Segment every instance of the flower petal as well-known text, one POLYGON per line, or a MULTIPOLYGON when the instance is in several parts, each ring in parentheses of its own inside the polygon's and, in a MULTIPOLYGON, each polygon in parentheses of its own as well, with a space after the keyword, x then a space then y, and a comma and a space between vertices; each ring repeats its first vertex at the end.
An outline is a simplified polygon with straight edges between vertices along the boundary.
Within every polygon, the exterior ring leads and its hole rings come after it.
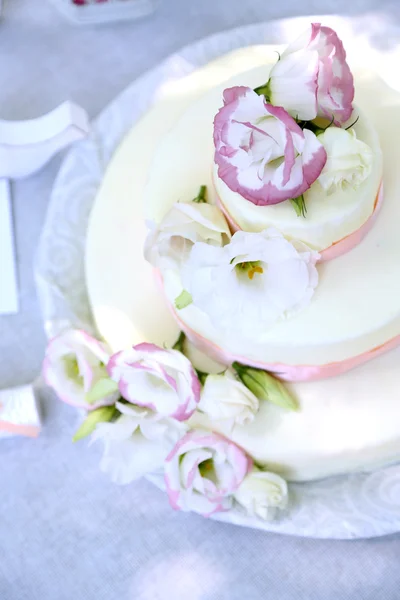
POLYGON ((51 340, 48 344, 43 365, 43 373, 46 383, 53 388, 62 401, 89 410, 94 410, 99 407, 114 404, 119 395, 111 390, 110 386, 104 386, 104 393, 99 395, 97 392, 95 401, 88 401, 87 396, 99 381, 105 381, 107 377, 106 367, 110 354, 108 347, 81 330, 67 330, 51 340))
POLYGON ((220 110, 215 119, 214 139, 215 147, 215 161, 218 166, 218 175, 231 190, 257 205, 272 205, 300 195, 307 190, 322 170, 323 165, 320 158, 323 154, 323 149, 316 137, 312 144, 318 154, 312 171, 304 167, 304 163, 308 164, 308 157, 310 153, 310 141, 306 142, 305 134, 296 122, 283 108, 266 103, 264 99, 249 88, 232 88, 224 94, 225 102, 231 98, 232 106, 227 104, 220 110), (308 154, 304 159, 303 152, 308 149, 308 154))
POLYGON ((246 475, 252 467, 252 461, 233 443, 219 435, 200 430, 192 430, 179 441, 167 457, 165 463, 165 479, 167 491, 171 504, 174 508, 186 511, 191 510, 207 516, 219 511, 229 509, 232 503, 232 494, 240 485, 246 475))
POLYGON ((187 420, 194 412, 200 399, 200 382, 189 360, 181 352, 160 348, 154 344, 142 343, 128 350, 121 351, 111 357, 108 366, 108 372, 113 379, 118 382, 120 392, 123 397, 134 404, 148 408, 161 415, 181 421, 187 420))

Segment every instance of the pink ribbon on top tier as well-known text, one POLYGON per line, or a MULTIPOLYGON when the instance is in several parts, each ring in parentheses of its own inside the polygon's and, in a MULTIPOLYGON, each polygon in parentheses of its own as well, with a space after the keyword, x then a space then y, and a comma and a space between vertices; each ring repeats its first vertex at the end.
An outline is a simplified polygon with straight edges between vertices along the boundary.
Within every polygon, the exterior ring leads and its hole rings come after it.
MULTIPOLYGON (((369 232, 374 224, 378 215, 383 202, 383 183, 381 181, 375 201, 372 213, 360 228, 359 228, 343 238, 335 242, 330 246, 320 251, 319 250, 320 257, 319 262, 325 262, 338 257, 348 252, 357 246, 369 232)), ((233 233, 241 229, 240 227, 230 214, 218 194, 216 194, 217 204, 224 215, 232 232, 233 233)))

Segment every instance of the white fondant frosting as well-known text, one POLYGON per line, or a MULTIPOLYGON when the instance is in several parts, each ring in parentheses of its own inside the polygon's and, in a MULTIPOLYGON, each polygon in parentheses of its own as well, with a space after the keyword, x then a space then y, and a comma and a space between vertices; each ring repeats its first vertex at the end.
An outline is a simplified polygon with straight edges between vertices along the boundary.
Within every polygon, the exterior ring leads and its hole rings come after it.
MULTIPOLYGON (((161 217, 173 201, 195 197, 200 183, 211 184, 211 169, 199 171, 199 178, 179 169, 179 178, 175 177, 162 186, 163 198, 146 196, 145 212, 140 202, 154 153, 163 137, 197 96, 218 83, 223 87, 231 76, 267 61, 273 49, 253 48, 232 53, 165 90, 164 95, 129 134, 110 165, 92 212, 87 239, 86 266, 88 290, 98 329, 115 351, 141 341, 172 344, 179 332, 155 279, 152 268, 142 257, 146 229, 144 219, 148 215, 161 217)), ((377 107, 368 114, 380 135, 385 161, 385 201, 373 229, 359 246, 346 255, 319 267, 321 284, 311 305, 294 320, 281 323, 268 334, 268 345, 260 345, 257 351, 269 354, 275 362, 284 358, 293 362, 341 360, 354 353, 367 350, 400 332, 400 238, 397 234, 400 209, 396 196, 400 175, 397 166, 398 154, 392 140, 398 138, 400 95, 367 73, 360 74, 356 83, 358 93, 357 104, 363 106, 368 100, 377 107)), ((241 429, 236 427, 231 437, 260 462, 281 473, 290 480, 301 481, 364 468, 372 468, 400 457, 400 436, 397 425, 400 417, 400 402, 397 379, 400 350, 395 350, 339 377, 312 383, 297 383, 290 386, 300 405, 300 412, 292 413, 263 402, 254 422, 241 429)), ((212 340, 215 330, 208 331, 197 314, 188 318, 190 306, 179 315, 212 340)), ((167 286, 167 294, 175 299, 179 282, 171 281, 167 286)), ((193 135, 193 148, 198 140, 198 125, 194 121, 187 135, 193 135)), ((255 345, 248 349, 240 345, 240 353, 255 352, 255 345)), ((161 180, 166 174, 164 170, 156 174, 161 180)))

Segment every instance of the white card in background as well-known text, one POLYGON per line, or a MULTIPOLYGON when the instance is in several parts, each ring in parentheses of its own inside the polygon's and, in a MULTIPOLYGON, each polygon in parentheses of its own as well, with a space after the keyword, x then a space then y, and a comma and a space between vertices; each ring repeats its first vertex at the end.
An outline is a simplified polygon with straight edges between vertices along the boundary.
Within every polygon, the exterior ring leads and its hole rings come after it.
POLYGON ((0 314, 14 314, 18 312, 18 297, 16 267, 16 263, 14 245, 14 237, 12 216, 11 203, 10 182, 6 179, 0 179, 0 314))
POLYGON ((33 385, 23 386, 0 390, 0 439, 3 437, 8 437, 12 435, 23 435, 36 438, 40 431, 41 425, 40 415, 38 409, 34 392, 33 385))

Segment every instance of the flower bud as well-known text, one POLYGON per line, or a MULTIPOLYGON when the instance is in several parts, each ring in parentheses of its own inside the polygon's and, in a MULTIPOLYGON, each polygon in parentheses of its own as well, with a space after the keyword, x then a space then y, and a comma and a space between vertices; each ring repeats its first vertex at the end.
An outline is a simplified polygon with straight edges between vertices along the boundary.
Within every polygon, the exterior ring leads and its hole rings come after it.
POLYGON ((245 366, 236 362, 231 366, 234 368, 243 384, 260 400, 265 400, 273 403, 283 408, 291 410, 297 410, 298 406, 297 402, 282 383, 277 379, 266 371, 245 366))

